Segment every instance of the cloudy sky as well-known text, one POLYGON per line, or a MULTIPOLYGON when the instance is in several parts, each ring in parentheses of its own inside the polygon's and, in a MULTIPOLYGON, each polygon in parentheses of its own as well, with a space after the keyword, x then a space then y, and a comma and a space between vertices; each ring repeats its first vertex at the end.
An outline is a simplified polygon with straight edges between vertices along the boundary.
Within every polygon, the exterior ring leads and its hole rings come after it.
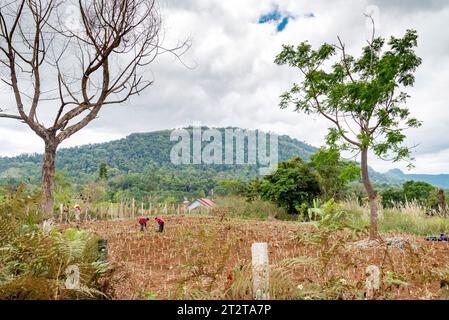
MULTIPOLYGON (((172 56, 161 56, 146 74, 156 82, 142 95, 123 105, 104 108, 98 119, 64 143, 63 147, 111 140, 123 137, 134 132, 143 132, 199 124, 211 126, 237 126, 286 134, 316 146, 322 146, 328 123, 318 118, 278 109, 279 95, 301 79, 298 72, 287 67, 279 67, 272 62, 283 44, 296 44, 306 40, 317 46, 324 42, 335 43, 337 35, 341 36, 351 54, 357 54, 371 33, 363 12, 374 11, 379 35, 385 36, 400 36, 409 28, 416 29, 420 35, 418 53, 423 59, 423 65, 418 69, 415 87, 408 91, 412 98, 407 102, 413 114, 425 123, 422 128, 408 131, 410 145, 419 144, 414 153, 416 158, 414 173, 449 173, 449 139, 446 138, 449 130, 449 35, 446 31, 449 18, 449 1, 443 0, 278 0, 160 0, 160 10, 164 20, 164 30, 166 46, 188 38, 192 39, 192 46, 181 63, 172 56)), ((9 156, 27 152, 41 152, 44 144, 27 127, 11 120, 0 120, 0 155, 9 156)), ((396 167, 404 169, 407 163, 390 163, 372 159, 371 165, 380 172, 396 167)), ((13 102, 9 90, 0 90, 0 98, 3 104, 13 102)))

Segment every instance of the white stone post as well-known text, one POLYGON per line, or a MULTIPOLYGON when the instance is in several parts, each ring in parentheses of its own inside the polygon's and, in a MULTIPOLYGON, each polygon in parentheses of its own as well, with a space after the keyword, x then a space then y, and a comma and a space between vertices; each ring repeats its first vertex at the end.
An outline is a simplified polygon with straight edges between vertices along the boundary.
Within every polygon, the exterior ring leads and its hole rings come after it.
POLYGON ((268 243, 254 243, 252 246, 252 264, 253 286, 253 298, 256 300, 270 300, 269 287, 269 272, 268 249, 268 243))
POLYGON ((367 300, 371 300, 375 298, 376 293, 379 291, 380 287, 380 271, 379 267, 374 265, 371 265, 366 268, 366 298, 367 300))

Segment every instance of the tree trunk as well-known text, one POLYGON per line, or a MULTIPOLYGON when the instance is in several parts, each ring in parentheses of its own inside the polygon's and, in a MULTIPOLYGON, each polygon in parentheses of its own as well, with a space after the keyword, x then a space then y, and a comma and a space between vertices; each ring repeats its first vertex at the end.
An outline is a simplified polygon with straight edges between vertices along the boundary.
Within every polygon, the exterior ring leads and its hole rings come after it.
POLYGON ((368 170, 368 149, 362 149, 361 156, 361 162, 362 176, 365 189, 368 195, 370 211, 370 240, 374 240, 378 239, 378 214, 377 193, 373 188, 369 177, 368 170))
POLYGON ((42 204, 43 210, 45 214, 45 218, 50 219, 53 217, 54 205, 54 185, 55 165, 57 145, 54 141, 45 141, 45 150, 43 162, 42 175, 42 191, 43 195, 42 204))
POLYGON ((438 202, 439 210, 440 214, 444 216, 445 218, 447 215, 447 206, 446 202, 445 193, 443 189, 438 189, 438 202))

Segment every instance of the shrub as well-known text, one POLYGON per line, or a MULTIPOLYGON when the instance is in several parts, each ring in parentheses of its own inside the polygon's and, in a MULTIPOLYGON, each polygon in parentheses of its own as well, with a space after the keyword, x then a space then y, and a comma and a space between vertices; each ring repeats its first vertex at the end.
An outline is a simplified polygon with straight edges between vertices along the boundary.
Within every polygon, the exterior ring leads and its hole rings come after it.
POLYGON ((110 295, 108 283, 104 281, 113 271, 98 250, 98 238, 94 233, 81 230, 69 229, 62 232, 55 230, 44 232, 37 224, 41 217, 39 195, 24 196, 23 192, 24 188, 20 187, 16 192, 5 197, 6 201, 0 204, 0 299, 91 299, 106 298, 110 295), (80 272, 80 285, 78 289, 68 289, 65 285, 67 267, 76 265, 80 272))

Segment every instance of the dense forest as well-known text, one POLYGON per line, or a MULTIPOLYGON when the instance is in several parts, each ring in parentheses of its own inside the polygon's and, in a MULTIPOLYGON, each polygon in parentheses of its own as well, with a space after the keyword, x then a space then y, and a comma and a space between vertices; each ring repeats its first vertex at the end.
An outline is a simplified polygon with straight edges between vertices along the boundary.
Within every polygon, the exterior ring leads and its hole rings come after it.
MULTIPOLYGON (((171 129, 148 133, 135 133, 123 139, 99 144, 91 144, 78 147, 62 149, 57 154, 57 182, 66 181, 76 189, 98 180, 101 165, 105 166, 107 171, 107 183, 111 190, 119 191, 119 197, 148 197, 155 194, 162 195, 166 193, 173 197, 179 198, 185 196, 205 196, 212 190, 220 186, 220 182, 232 180, 247 181, 258 175, 259 164, 227 165, 223 164, 211 165, 202 164, 198 165, 176 165, 171 162, 170 155, 171 150, 178 141, 170 141, 171 129)), ((0 181, 2 185, 16 185, 23 182, 32 185, 39 185, 42 155, 38 154, 25 154, 12 158, 0 157, 0 181)), ((279 160, 284 161, 299 156, 307 161, 317 149, 304 143, 286 136, 279 136, 279 160)), ((248 142, 245 138, 244 156, 246 164, 248 157, 248 142)), ((224 140, 226 128, 219 128, 223 138, 223 155, 225 146, 224 140)), ((193 128, 187 128, 192 138, 193 128)), ((234 146, 234 156, 236 153, 236 146, 234 146)), ((203 132, 209 128, 203 127, 203 132)), ((208 142, 202 142, 204 147, 208 142)), ((114 200, 112 194, 110 200, 114 200)))

